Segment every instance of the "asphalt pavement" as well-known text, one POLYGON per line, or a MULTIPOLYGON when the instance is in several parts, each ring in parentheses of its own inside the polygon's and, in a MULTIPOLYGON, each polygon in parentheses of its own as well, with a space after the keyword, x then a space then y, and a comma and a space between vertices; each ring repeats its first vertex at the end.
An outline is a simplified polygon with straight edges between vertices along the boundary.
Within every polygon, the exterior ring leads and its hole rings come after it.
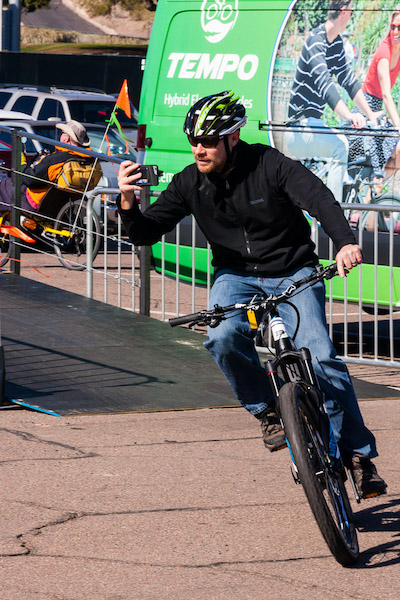
POLYGON ((0 433, 2 450, 0 476, 2 527, 0 535, 0 583, 2 600, 261 600, 273 598, 295 600, 381 599, 396 600, 400 597, 400 514, 399 441, 400 399, 375 400, 360 403, 364 418, 377 437, 380 455, 375 462, 389 485, 387 495, 353 505, 359 530, 361 554, 357 567, 344 569, 332 558, 313 519, 301 486, 295 486, 290 471, 288 449, 272 454, 263 448, 258 423, 241 408, 212 409, 67 417, 58 418, 24 410, 2 411, 0 433))

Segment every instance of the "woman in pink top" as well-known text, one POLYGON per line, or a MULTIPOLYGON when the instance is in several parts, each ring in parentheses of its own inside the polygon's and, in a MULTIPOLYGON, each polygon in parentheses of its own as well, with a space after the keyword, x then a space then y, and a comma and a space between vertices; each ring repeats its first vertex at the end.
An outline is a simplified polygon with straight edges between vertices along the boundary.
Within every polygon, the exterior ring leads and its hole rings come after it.
MULTIPOLYGON (((389 32, 377 49, 370 65, 362 88, 368 103, 373 111, 380 111, 384 105, 388 118, 386 127, 391 129, 396 128, 400 135, 400 117, 392 97, 391 90, 395 83, 400 69, 400 4, 398 4, 391 15, 389 22, 389 32)), ((387 171, 397 170, 400 166, 400 137, 375 137, 370 152, 375 177, 380 178, 385 177, 385 167, 387 171), (393 154, 393 159, 389 160, 393 154)), ((350 160, 364 153, 363 138, 359 137, 351 144, 350 155, 350 160)))

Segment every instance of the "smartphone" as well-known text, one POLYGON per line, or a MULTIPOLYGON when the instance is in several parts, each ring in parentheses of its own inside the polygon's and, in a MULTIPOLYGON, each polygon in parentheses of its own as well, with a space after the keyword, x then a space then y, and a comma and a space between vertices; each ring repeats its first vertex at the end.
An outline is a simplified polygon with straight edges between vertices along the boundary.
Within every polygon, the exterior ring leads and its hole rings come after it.
POLYGON ((146 186, 157 186, 159 183, 159 175, 163 172, 159 171, 159 170, 157 165, 141 165, 137 170, 132 173, 142 172, 142 178, 134 182, 135 185, 146 186))

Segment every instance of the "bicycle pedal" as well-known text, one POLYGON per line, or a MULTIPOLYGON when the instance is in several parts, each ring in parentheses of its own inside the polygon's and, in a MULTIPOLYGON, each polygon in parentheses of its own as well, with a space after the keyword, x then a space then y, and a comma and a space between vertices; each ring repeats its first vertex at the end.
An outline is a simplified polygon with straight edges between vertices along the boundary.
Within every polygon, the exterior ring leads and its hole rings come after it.
POLYGON ((270 448, 272 447, 268 447, 268 448, 271 452, 275 452, 283 449, 287 447, 287 445, 286 441, 281 445, 277 446, 270 448))
POLYGON ((362 500, 363 499, 367 499, 374 498, 379 496, 384 495, 387 493, 386 489, 383 491, 379 492, 379 491, 361 495, 362 500))

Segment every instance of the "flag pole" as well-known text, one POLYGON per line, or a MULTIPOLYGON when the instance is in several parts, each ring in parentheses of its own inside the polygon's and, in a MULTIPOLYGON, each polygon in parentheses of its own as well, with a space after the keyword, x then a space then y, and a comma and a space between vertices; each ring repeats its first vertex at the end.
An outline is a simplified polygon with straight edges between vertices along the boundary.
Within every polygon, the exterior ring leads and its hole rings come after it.
MULTIPOLYGON (((123 138, 129 141, 132 141, 123 134, 121 130, 121 127, 116 116, 116 109, 119 108, 118 104, 120 97, 124 105, 127 101, 127 107, 129 111, 129 114, 126 113, 129 118, 130 114, 129 97, 128 91, 127 82, 128 80, 124 79, 119 95, 116 101, 113 109, 111 113, 108 121, 106 121, 107 125, 99 149, 100 154, 107 135, 112 123, 116 124, 117 127, 121 134, 123 138), (127 98, 121 98, 121 94, 125 92, 127 98)), ((80 212, 84 198, 86 195, 95 169, 99 159, 96 157, 92 167, 92 169, 84 190, 82 194, 81 203, 75 219, 74 226, 76 225, 80 212)), ((125 109, 121 108, 123 110, 125 109)))

